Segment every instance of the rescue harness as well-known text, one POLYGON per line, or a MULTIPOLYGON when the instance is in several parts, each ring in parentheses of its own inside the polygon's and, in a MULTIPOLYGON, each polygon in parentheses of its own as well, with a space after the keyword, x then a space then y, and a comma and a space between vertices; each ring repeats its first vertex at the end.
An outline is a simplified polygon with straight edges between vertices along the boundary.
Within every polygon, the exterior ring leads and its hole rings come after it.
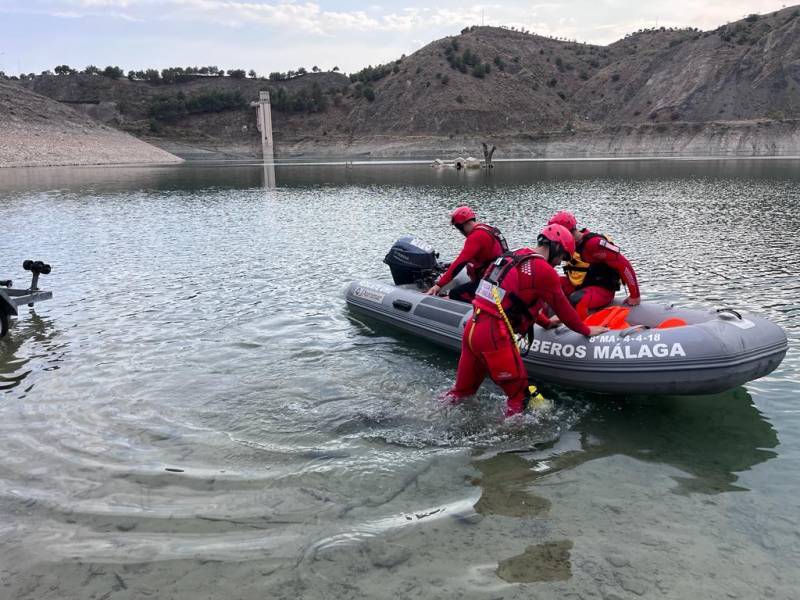
MULTIPOLYGON (((509 249, 507 242, 501 231, 497 228, 487 224, 482 223, 478 223, 474 226, 472 231, 479 230, 484 231, 491 235, 500 246, 503 254, 508 253, 509 249)), ((480 275, 493 261, 487 261, 473 266, 474 272, 480 275)))
MULTIPOLYGON (((480 282, 477 294, 486 300, 493 302, 500 317, 504 322, 512 339, 520 350, 522 356, 526 356, 530 349, 533 338, 533 323, 528 327, 527 331, 518 335, 514 328, 514 322, 522 321, 522 316, 528 312, 529 306, 514 292, 502 289, 502 283, 511 270, 530 260, 538 258, 545 259, 540 255, 529 251, 525 252, 506 252, 494 261, 491 268, 480 282), (507 299, 510 305, 507 310, 503 305, 503 299, 507 299), (491 299, 486 296, 487 290, 491 296, 491 299), (525 344, 521 344, 524 338, 525 344)), ((476 309, 476 316, 480 313, 480 309, 476 309)))
POLYGON ((595 238, 602 238, 601 245, 605 246, 609 251, 619 253, 619 247, 613 244, 612 240, 603 234, 587 232, 577 245, 576 249, 568 263, 563 268, 571 284, 578 290, 590 286, 598 286, 617 292, 620 288, 621 279, 616 270, 603 263, 589 263, 582 260, 582 251, 588 241, 595 238))

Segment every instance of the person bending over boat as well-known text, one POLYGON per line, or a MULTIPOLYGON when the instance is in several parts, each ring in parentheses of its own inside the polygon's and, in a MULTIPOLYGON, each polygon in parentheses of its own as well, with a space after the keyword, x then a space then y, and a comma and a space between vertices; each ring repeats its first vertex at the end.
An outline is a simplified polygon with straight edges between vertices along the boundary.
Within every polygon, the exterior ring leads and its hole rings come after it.
POLYGON ((605 332, 608 328, 585 325, 565 296, 554 267, 570 257, 575 250, 575 243, 569 231, 560 225, 549 225, 538 235, 536 249, 525 248, 501 255, 486 271, 477 288, 473 303, 474 311, 464 330, 455 386, 446 394, 452 403, 458 403, 463 397, 474 395, 487 375, 504 390, 507 396, 506 417, 520 413, 541 398, 534 385, 529 387, 526 369, 515 340, 515 332, 526 332, 535 322, 546 328, 554 326, 542 311, 546 303, 567 327, 588 337, 605 332))
POLYGON ((476 213, 469 206, 462 206, 455 209, 451 214, 451 224, 459 230, 466 238, 464 246, 459 255, 426 293, 430 295, 438 295, 442 287, 448 284, 462 268, 467 268, 471 281, 451 289, 448 296, 452 299, 464 302, 469 302, 473 300, 478 283, 483 272, 495 259, 508 250, 507 242, 498 228, 482 223, 478 223, 476 213))
POLYGON ((635 271, 630 263, 622 254, 619 247, 613 243, 604 235, 592 232, 585 228, 578 230, 576 218, 569 211, 559 211, 547 223, 562 225, 570 231, 577 247, 564 268, 565 276, 561 278, 562 288, 582 319, 588 317, 589 311, 607 306, 613 301, 615 294, 620 288, 621 280, 627 286, 629 294, 624 303, 631 306, 640 304, 640 292, 635 271))

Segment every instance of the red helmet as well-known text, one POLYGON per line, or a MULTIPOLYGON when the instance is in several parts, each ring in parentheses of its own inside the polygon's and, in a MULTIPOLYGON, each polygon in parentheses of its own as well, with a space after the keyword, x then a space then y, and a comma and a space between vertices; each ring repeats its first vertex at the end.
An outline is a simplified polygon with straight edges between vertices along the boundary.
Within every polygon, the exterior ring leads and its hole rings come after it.
POLYGON ((571 212, 565 211, 560 211, 555 213, 548 222, 548 225, 558 224, 570 231, 577 229, 577 221, 575 217, 571 212))
POLYGON ((575 251, 576 247, 574 239, 571 233, 563 225, 557 224, 548 224, 542 231, 538 237, 538 242, 540 245, 545 244, 552 246, 554 244, 558 245, 560 250, 566 254, 565 259, 569 259, 575 251))
POLYGON ((460 206, 453 210, 451 214, 451 224, 458 227, 470 220, 476 219, 476 214, 469 206, 460 206))

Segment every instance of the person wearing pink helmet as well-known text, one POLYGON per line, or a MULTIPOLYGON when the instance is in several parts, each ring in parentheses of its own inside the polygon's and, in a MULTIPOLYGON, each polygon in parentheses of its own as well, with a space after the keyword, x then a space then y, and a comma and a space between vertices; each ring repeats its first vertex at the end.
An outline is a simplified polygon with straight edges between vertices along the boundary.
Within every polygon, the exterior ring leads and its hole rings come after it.
POLYGON ((571 232, 577 248, 564 267, 565 276, 561 280, 563 289, 583 320, 588 316, 589 311, 607 306, 613 301, 616 291, 620 289, 621 280, 627 286, 629 294, 624 303, 631 306, 640 304, 640 292, 635 271, 618 246, 611 242, 607 236, 592 232, 585 228, 579 230, 575 216, 567 211, 560 211, 552 216, 548 223, 562 225, 571 232))
POLYGON ((462 268, 467 268, 471 281, 451 289, 448 298, 465 302, 471 302, 473 298, 481 275, 487 266, 500 255, 508 251, 508 246, 500 230, 492 226, 477 222, 477 217, 474 211, 468 206, 460 206, 451 212, 451 224, 459 230, 466 238, 463 248, 457 257, 426 293, 430 295, 438 295, 442 287, 448 284, 462 268))
POLYGON ((517 333, 525 333, 535 322, 548 329, 553 325, 541 310, 548 305, 567 327, 585 336, 590 336, 605 332, 608 328, 585 325, 564 294, 554 267, 570 257, 575 250, 574 240, 569 231, 560 225, 549 225, 538 235, 536 249, 525 248, 505 254, 497 259, 486 271, 478 286, 473 304, 474 312, 464 331, 455 384, 447 394, 452 404, 475 393, 487 375, 507 394, 506 417, 524 412, 538 395, 534 386, 529 386, 526 369, 515 340, 517 333))

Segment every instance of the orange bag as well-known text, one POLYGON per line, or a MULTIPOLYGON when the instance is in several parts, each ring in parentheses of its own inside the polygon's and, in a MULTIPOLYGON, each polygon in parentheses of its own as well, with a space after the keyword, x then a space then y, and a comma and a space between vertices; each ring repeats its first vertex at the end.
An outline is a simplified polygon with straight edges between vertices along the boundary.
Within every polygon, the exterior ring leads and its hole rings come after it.
POLYGON ((602 326, 607 327, 612 330, 618 330, 625 329, 631 326, 626 320, 630 310, 630 308, 619 306, 612 306, 601 310, 591 315, 584 320, 585 324, 591 326, 602 326))
POLYGON ((669 318, 662 322, 657 326, 657 329, 664 329, 669 328, 686 326, 688 324, 685 320, 678 318, 669 318))

